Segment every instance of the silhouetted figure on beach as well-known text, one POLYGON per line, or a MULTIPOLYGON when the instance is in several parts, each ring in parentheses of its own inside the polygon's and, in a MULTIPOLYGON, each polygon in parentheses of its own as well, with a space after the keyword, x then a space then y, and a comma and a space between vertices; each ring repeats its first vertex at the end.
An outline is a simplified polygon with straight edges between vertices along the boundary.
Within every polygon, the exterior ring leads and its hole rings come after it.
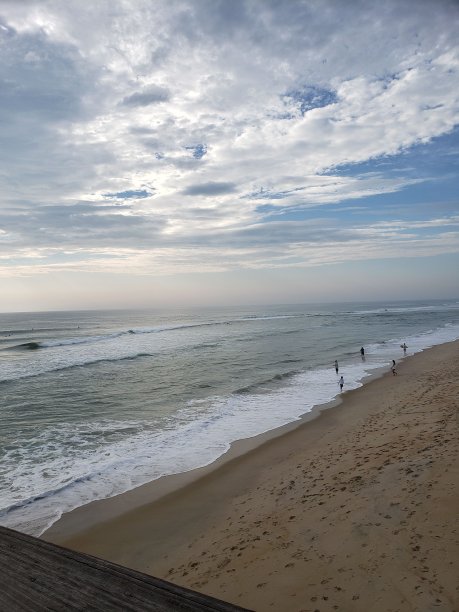
POLYGON ((340 391, 344 390, 343 389, 344 383, 344 379, 342 375, 339 380, 340 391))
POLYGON ((394 376, 397 375, 396 368, 396 364, 395 360, 392 360, 392 364, 391 369, 392 373, 394 376))
POLYGON ((336 373, 338 374, 339 370, 339 367, 338 362, 336 359, 334 363, 336 373))

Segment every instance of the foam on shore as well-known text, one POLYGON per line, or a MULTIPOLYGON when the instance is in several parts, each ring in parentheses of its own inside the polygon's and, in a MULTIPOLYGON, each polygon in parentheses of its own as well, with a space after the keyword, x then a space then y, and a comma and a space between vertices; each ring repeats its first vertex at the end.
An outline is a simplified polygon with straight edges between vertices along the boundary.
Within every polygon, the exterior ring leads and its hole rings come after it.
POLYGON ((457 400, 459 388, 459 342, 431 348, 402 363, 397 376, 387 375, 344 395, 344 405, 321 412, 319 417, 211 470, 200 474, 200 478, 152 503, 154 486, 144 488, 142 494, 115 510, 111 519, 97 525, 97 504, 81 520, 77 530, 51 531, 45 536, 75 548, 133 567, 256 610, 280 609, 293 610, 307 609, 320 601, 320 609, 387 610, 437 609, 446 612, 458 608, 456 581, 459 546, 454 537, 458 527, 458 455, 457 400))

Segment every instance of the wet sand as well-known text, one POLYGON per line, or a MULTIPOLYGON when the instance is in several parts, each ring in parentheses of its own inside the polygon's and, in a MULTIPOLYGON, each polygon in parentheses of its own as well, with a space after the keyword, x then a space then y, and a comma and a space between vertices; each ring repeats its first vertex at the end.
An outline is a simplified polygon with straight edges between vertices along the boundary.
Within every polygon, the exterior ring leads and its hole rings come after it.
POLYGON ((316 418, 239 455, 229 457, 214 466, 188 476, 148 485, 135 492, 88 506, 66 516, 42 537, 46 539, 131 567, 257 611, 425 611, 452 612, 459 609, 459 432, 459 341, 435 347, 403 361, 397 368, 398 375, 388 374, 342 396, 342 404, 324 411, 316 418), (157 500, 158 488, 166 495, 157 500))

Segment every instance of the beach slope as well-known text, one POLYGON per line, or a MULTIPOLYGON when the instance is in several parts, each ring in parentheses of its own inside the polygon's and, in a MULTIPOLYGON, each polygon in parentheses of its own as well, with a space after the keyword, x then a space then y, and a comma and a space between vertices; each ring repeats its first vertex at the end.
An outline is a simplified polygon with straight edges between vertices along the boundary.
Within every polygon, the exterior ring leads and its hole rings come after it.
POLYGON ((390 373, 344 395, 342 404, 324 411, 315 419, 219 467, 202 478, 153 503, 146 504, 66 538, 59 536, 59 542, 254 610, 310 611, 389 611, 436 610, 448 612, 459 609, 458 589, 459 561, 459 465, 458 461, 459 367, 459 341, 429 349, 399 364, 397 377, 390 373))

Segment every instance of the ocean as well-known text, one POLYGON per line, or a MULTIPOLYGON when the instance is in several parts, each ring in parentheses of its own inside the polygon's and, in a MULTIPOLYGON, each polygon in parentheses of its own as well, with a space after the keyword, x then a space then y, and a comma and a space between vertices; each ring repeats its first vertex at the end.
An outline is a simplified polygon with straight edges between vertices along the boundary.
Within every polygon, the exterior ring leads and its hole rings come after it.
POLYGON ((233 441, 253 437, 299 419, 316 405, 327 403, 339 393, 338 377, 344 375, 344 391, 359 387, 366 376, 423 349, 459 338, 459 301, 448 301, 240 307, 166 311, 92 311, 0 314, 0 524, 39 536, 65 512, 97 499, 111 497, 168 474, 180 473, 209 464, 226 452, 233 441), (335 374, 334 360, 339 361, 339 375, 335 374), (405 342, 408 347, 405 354, 400 345, 405 342), (359 354, 362 346, 366 349, 364 358, 359 354))

